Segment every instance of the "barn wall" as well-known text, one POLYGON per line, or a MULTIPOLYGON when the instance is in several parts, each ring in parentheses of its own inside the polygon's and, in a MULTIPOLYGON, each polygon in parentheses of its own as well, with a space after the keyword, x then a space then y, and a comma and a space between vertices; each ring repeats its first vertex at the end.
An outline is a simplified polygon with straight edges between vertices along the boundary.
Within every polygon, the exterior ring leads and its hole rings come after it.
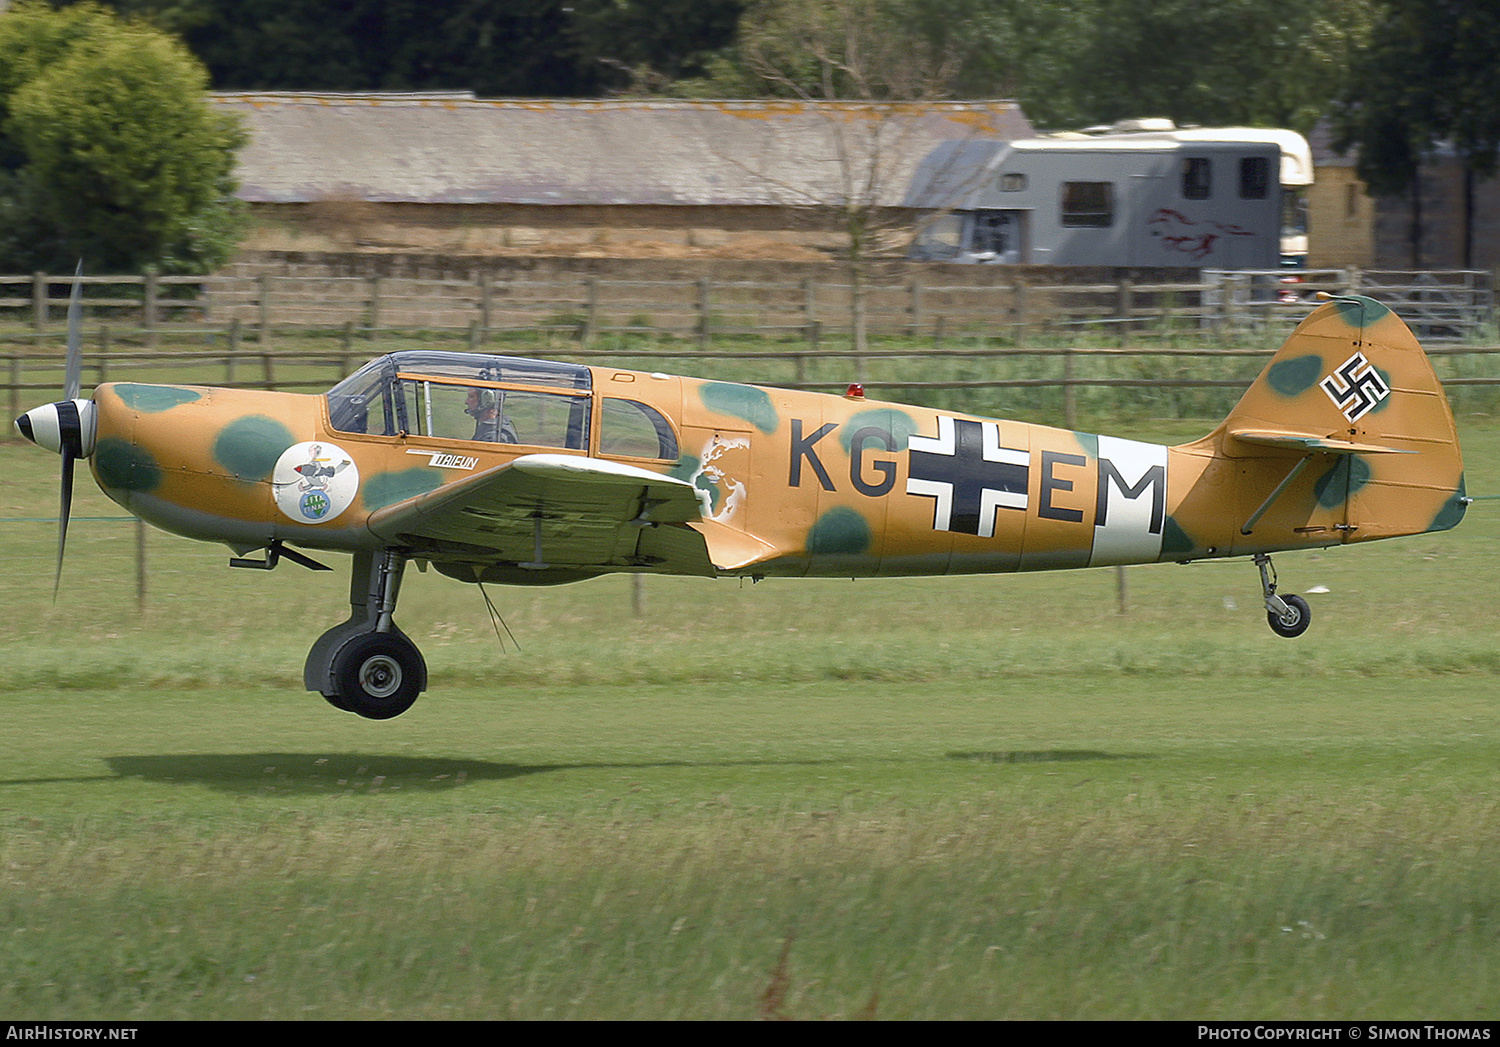
MULTIPOLYGON (((534 253, 630 257, 732 257, 816 261, 838 254, 845 244, 837 213, 821 209, 732 206, 650 206, 374 203, 353 198, 334 197, 303 204, 252 205, 253 230, 243 245, 246 251, 332 251, 370 249, 504 255, 534 253)), ((886 209, 881 223, 891 231, 883 239, 884 250, 902 254, 910 238, 912 215, 900 209, 886 209)))

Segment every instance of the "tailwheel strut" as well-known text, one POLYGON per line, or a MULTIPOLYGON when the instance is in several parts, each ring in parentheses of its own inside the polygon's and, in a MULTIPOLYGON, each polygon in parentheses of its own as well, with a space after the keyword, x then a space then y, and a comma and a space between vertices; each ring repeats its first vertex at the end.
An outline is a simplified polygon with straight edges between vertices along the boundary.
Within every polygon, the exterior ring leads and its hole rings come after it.
POLYGON ((1305 632, 1310 623, 1310 609, 1305 599, 1295 594, 1278 595, 1275 568, 1268 554, 1261 553, 1253 555, 1253 562, 1259 567, 1269 627, 1280 636, 1290 638, 1298 636, 1305 632))

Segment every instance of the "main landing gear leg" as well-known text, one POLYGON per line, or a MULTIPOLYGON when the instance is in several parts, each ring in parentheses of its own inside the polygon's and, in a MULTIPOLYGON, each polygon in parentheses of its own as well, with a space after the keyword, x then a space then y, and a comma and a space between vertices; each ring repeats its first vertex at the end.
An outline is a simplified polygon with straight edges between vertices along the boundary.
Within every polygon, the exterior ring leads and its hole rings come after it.
POLYGON ((406 560, 397 551, 389 550, 355 553, 350 586, 350 618, 321 635, 309 652, 303 673, 306 689, 321 693, 335 707, 372 719, 388 719, 406 711, 426 687, 426 664, 415 644, 391 621, 406 560))
POLYGON ((1303 598, 1295 594, 1278 595, 1275 570, 1269 555, 1263 553, 1253 556, 1253 562, 1259 567, 1268 622, 1272 630, 1281 636, 1290 638, 1298 636, 1305 632, 1310 623, 1310 608, 1303 598))

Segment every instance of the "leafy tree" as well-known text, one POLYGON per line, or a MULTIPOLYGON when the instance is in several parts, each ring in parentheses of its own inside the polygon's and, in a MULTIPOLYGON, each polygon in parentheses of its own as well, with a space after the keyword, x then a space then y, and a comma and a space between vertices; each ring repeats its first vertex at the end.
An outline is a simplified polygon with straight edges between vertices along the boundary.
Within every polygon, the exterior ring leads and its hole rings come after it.
POLYGON ((334 5, 322 0, 106 0, 114 10, 146 18, 159 27, 179 34, 208 67, 214 88, 234 90, 470 90, 482 96, 592 96, 623 90, 647 90, 665 81, 699 73, 704 57, 731 41, 744 0, 422 0, 348 0, 334 5))
POLYGON ((1266 0, 1058 0, 1041 4, 1023 0, 905 0, 913 23, 928 37, 957 40, 964 56, 963 75, 957 87, 963 96, 999 95, 1016 99, 1034 122, 1048 128, 1076 128, 1133 117, 1164 116, 1183 124, 1280 126, 1308 131, 1341 88, 1344 70, 1367 33, 1373 0, 1328 0, 1322 5, 1293 7, 1266 0))
POLYGON ((702 75, 718 51, 734 42, 748 0, 574 0, 567 34, 582 71, 600 77, 606 89, 653 94, 672 82, 702 75))
POLYGON ((238 208, 232 201, 231 171, 241 135, 231 120, 208 106, 204 71, 177 41, 138 23, 121 23, 94 5, 79 5, 58 13, 42 3, 20 3, 0 17, 0 67, 8 72, 0 84, 0 153, 11 162, 0 183, 0 259, 8 267, 67 268, 80 256, 95 271, 135 271, 152 264, 166 271, 205 271, 220 263, 234 247, 238 208))
MULTIPOLYGON (((1268 0, 889 0, 878 5, 887 51, 905 50, 915 57, 938 52, 950 57, 948 92, 959 98, 1002 97, 1017 100, 1034 124, 1050 128, 1078 128, 1132 117, 1165 116, 1184 124, 1246 124, 1310 130, 1342 89, 1348 65, 1367 37, 1375 0, 1327 0, 1321 5, 1293 8, 1268 0)), ((704 63, 706 75, 674 84, 672 90, 696 97, 786 94, 786 88, 756 75, 749 60, 746 20, 735 44, 704 63)), ((811 88, 816 63, 804 54, 798 75, 811 88)), ((779 64, 790 71, 796 64, 783 58, 779 64)), ((829 18, 839 5, 827 4, 829 18)), ((798 46, 788 37, 784 50, 798 46)))
POLYGON ((1355 65, 1349 86, 1336 107, 1336 147, 1357 149, 1357 171, 1376 195, 1408 195, 1412 206, 1412 265, 1420 265, 1421 215, 1420 168, 1442 144, 1450 147, 1464 165, 1465 225, 1463 265, 1471 265, 1474 247, 1473 196, 1475 178, 1493 176, 1500 165, 1500 67, 1495 57, 1500 51, 1500 22, 1495 16, 1493 0, 1384 0, 1369 48, 1355 65))
MULTIPOLYGON (((840 223, 850 287, 850 316, 855 350, 864 351, 867 340, 866 302, 870 271, 891 220, 884 207, 895 178, 904 177, 915 160, 910 134, 911 104, 947 96, 957 63, 949 50, 905 31, 902 9, 886 0, 758 0, 742 18, 736 47, 713 73, 719 82, 752 84, 756 93, 816 103, 857 102, 858 106, 810 104, 806 112, 821 120, 835 161, 821 190, 778 183, 773 172, 765 175, 769 185, 781 191, 785 204, 807 208, 818 218, 831 213, 840 223)), ((700 89, 715 80, 699 81, 700 89)), ((896 219, 904 230, 907 218, 896 219)))

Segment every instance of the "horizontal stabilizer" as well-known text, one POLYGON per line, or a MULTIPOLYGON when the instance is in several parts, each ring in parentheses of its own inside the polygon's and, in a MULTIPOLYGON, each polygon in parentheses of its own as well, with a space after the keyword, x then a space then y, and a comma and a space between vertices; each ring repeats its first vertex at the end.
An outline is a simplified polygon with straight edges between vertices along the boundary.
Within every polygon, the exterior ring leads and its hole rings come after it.
POLYGON ((1244 430, 1230 429, 1226 435, 1236 440, 1252 444, 1309 452, 1321 452, 1344 455, 1357 454, 1415 454, 1414 450, 1367 443, 1359 443, 1302 433, 1261 430, 1244 430))

